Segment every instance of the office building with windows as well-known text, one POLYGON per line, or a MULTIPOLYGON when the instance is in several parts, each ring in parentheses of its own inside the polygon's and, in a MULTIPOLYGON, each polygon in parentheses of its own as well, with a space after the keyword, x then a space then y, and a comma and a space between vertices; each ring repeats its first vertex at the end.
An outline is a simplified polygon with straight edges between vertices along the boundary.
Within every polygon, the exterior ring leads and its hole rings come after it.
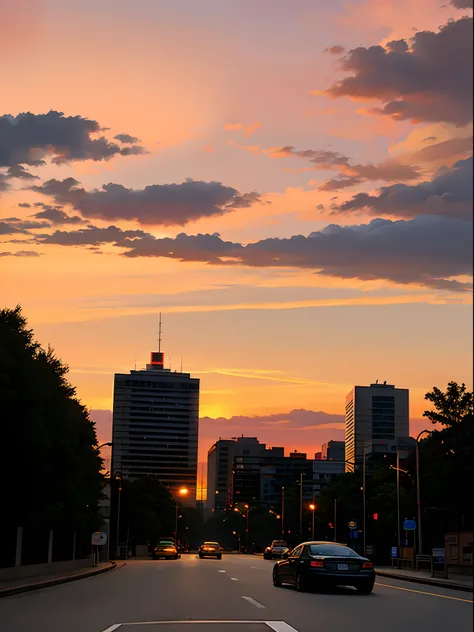
POLYGON ((112 472, 114 476, 119 472, 122 478, 132 480, 147 476, 156 478, 175 495, 183 488, 187 488, 186 501, 195 505, 197 476, 199 403, 199 380, 186 373, 173 371, 164 368, 164 355, 160 352, 153 352, 145 370, 133 370, 126 374, 115 374, 114 387, 112 463, 112 472))
POLYGON ((381 384, 377 383, 366 386, 357 386, 346 396, 345 449, 346 471, 352 471, 361 467, 367 446, 376 442, 379 447, 385 443, 389 451, 391 445, 409 437, 409 389, 400 389, 385 382, 381 384))
POLYGON ((331 440, 321 446, 321 456, 322 460, 344 461, 345 457, 345 441, 340 441, 331 440))

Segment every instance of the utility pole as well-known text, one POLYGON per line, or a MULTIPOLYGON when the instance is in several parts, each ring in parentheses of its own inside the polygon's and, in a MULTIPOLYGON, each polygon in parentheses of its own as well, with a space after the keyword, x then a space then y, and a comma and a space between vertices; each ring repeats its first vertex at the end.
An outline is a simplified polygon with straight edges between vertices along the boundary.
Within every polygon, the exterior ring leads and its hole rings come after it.
POLYGON ((420 460, 419 441, 420 437, 424 434, 432 434, 427 430, 422 430, 416 438, 415 450, 416 472, 416 483, 417 505, 417 516, 418 524, 417 522, 418 534, 418 554, 423 554, 422 524, 421 507, 420 479, 420 460))
POLYGON ((284 485, 281 489, 282 493, 281 504, 281 527, 282 539, 284 539, 285 535, 285 529, 284 522, 285 516, 284 518, 285 508, 285 489, 284 485))
POLYGON ((334 499, 334 525, 333 523, 334 531, 334 541, 337 542, 337 499, 334 499))
POLYGON ((300 544, 303 540, 303 473, 300 473, 300 544))
POLYGON ((364 441, 363 450, 363 556, 367 555, 366 554, 366 460, 365 445, 364 441))
POLYGON ((399 558, 401 554, 400 550, 401 548, 401 542, 400 519, 400 482, 399 453, 397 448, 397 463, 396 472, 397 470, 396 478, 397 500, 397 543, 398 549, 397 554, 399 558))

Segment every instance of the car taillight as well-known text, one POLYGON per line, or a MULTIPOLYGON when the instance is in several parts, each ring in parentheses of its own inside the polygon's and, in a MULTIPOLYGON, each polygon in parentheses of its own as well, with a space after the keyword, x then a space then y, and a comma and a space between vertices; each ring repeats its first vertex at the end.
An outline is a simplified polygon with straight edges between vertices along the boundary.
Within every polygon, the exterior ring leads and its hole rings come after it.
POLYGON ((365 561, 362 568, 365 569, 372 569, 373 567, 373 563, 370 561, 366 562, 365 561))
POLYGON ((316 567, 320 568, 324 567, 324 566, 323 562, 319 561, 311 561, 311 567, 316 567))

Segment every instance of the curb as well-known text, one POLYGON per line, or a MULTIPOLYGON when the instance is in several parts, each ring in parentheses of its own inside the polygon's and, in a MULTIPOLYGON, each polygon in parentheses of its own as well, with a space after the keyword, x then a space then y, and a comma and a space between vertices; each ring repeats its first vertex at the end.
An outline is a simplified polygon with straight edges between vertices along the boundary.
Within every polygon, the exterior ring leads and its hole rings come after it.
POLYGON ((432 586, 466 592, 473 592, 473 586, 469 586, 462 584, 452 583, 428 578, 424 578, 413 576, 403 576, 393 573, 383 571, 379 571, 375 568, 376 575, 380 577, 385 577, 393 579, 432 586))
POLYGON ((108 566, 103 568, 88 571, 84 573, 47 580, 40 582, 2 589, 0 589, 0 598, 10 596, 12 595, 41 589, 90 577, 114 570, 119 566, 114 562, 108 566))

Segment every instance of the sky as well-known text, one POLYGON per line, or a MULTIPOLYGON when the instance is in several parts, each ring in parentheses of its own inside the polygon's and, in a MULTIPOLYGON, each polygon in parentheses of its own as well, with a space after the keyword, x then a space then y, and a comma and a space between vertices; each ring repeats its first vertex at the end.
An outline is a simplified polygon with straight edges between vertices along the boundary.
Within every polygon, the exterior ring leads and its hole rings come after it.
POLYGON ((382 380, 410 390, 411 432, 426 428, 424 393, 451 380, 472 384, 472 0, 331 0, 134 0, 82 0, 19 0, 0 6, 0 54, 10 62, 3 67, 0 124, 0 275, 2 304, 10 308, 20 303, 40 343, 51 345, 70 367, 70 379, 96 422, 100 441, 109 439, 114 373, 143 367, 157 345, 158 313, 163 313, 163 344, 168 368, 189 371, 201 380, 200 463, 214 440, 244 434, 312 456, 327 439, 342 439, 345 397, 352 387, 382 380))

